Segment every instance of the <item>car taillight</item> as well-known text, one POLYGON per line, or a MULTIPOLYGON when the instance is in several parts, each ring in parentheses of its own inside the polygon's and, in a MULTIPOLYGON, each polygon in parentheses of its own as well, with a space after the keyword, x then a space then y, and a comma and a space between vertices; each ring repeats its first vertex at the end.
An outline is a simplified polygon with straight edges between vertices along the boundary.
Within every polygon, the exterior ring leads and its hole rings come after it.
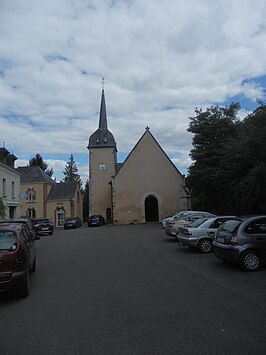
POLYGON ((231 243, 229 244, 234 245, 238 245, 238 239, 237 235, 238 229, 235 229, 233 232, 232 238, 231 239, 231 243))
POLYGON ((40 227, 40 224, 35 224, 34 227, 40 227))
POLYGON ((193 235, 192 234, 191 232, 187 230, 188 231, 185 231, 183 232, 185 236, 189 237, 193 235))

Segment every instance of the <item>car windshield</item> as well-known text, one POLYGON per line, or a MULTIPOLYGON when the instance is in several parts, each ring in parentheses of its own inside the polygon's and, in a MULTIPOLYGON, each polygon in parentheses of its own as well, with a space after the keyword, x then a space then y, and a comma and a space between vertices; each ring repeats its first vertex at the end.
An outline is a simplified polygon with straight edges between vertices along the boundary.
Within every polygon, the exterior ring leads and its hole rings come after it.
POLYGON ((3 251, 11 251, 16 249, 16 245, 17 241, 15 233, 11 231, 0 231, 0 250, 3 251))
POLYGON ((208 219, 209 218, 202 218, 195 220, 196 221, 190 223, 187 227, 191 227, 196 228, 198 227, 208 219))
POLYGON ((176 214, 173 216, 172 217, 172 218, 177 219, 181 217, 182 217, 188 213, 188 211, 183 211, 181 212, 180 212, 176 214))

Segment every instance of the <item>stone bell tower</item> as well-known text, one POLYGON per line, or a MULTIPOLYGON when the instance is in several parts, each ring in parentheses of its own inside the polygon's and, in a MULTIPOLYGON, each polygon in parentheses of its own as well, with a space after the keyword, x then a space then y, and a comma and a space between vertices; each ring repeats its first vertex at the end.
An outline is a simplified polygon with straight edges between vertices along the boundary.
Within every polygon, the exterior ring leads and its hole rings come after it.
POLYGON ((112 220, 112 185, 110 184, 112 177, 116 174, 117 154, 116 142, 112 133, 108 130, 106 108, 104 88, 102 88, 101 102, 100 106, 99 127, 89 138, 89 143, 87 147, 89 151, 89 215, 99 214, 103 216, 107 222, 112 220))

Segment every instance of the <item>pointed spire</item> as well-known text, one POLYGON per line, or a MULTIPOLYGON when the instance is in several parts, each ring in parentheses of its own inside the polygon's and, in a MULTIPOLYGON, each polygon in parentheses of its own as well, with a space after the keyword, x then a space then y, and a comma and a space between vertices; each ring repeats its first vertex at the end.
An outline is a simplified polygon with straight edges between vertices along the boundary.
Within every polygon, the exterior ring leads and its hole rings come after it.
POLYGON ((105 99, 104 86, 104 77, 102 80, 102 86, 103 84, 102 91, 100 108, 99 125, 99 126, 97 130, 90 136, 89 141, 87 148, 102 148, 111 147, 116 149, 116 143, 112 133, 108 130, 107 118, 106 109, 105 99))
POLYGON ((100 110, 99 125, 99 129, 108 129, 107 122, 106 108, 105 99, 104 89, 102 89, 101 103, 100 110))

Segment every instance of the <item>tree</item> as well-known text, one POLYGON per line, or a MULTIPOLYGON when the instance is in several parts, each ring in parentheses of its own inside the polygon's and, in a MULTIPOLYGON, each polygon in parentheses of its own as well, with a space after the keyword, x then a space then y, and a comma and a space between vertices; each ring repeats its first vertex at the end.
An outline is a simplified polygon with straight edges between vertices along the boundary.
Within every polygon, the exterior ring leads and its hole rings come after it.
POLYGON ((42 156, 38 153, 36 155, 29 160, 29 166, 39 166, 42 170, 46 172, 48 176, 52 177, 53 173, 53 168, 49 169, 48 168, 48 164, 43 160, 42 156))
POLYGON ((81 181, 80 176, 78 173, 78 168, 73 156, 72 152, 69 159, 69 160, 67 163, 66 167, 65 165, 65 170, 63 173, 65 177, 64 177, 63 181, 66 182, 79 182, 80 186, 81 185, 81 181))
POLYGON ((86 221, 87 221, 89 214, 89 181, 87 180, 85 184, 85 188, 83 189, 82 189, 83 207, 83 220, 86 221))
POLYGON ((5 206, 3 201, 1 197, 0 198, 0 216, 1 218, 5 218, 5 214, 6 206, 5 206))
POLYGON ((201 109, 195 109, 196 117, 190 117, 190 121, 188 131, 194 134, 192 143, 193 147, 190 153, 193 163, 189 168, 189 173, 186 182, 192 193, 192 205, 194 209, 206 210, 218 213, 224 208, 222 201, 222 196, 224 192, 217 183, 217 174, 220 168, 221 155, 223 151, 223 147, 228 138, 237 136, 237 129, 238 121, 236 116, 240 107, 238 103, 232 103, 229 107, 223 108, 217 106, 213 106, 204 111, 201 109))
POLYGON ((266 211, 266 148, 265 144, 266 128, 266 106, 261 106, 241 121, 235 118, 239 108, 239 104, 231 104, 229 108, 211 107, 204 112, 196 109, 197 116, 191 120, 188 130, 194 134, 193 143, 193 148, 190 153, 194 163, 189 167, 189 174, 186 181, 192 193, 192 204, 195 209, 206 209, 219 214, 229 213, 238 215, 249 214, 260 214, 266 211))
POLYGON ((261 214, 265 212, 266 208, 266 148, 265 144, 266 128, 266 106, 261 106, 255 110, 252 114, 250 114, 239 124, 237 137, 228 141, 223 150, 221 164, 221 170, 218 179, 222 181, 227 190, 226 199, 227 206, 231 206, 236 214, 261 214))

